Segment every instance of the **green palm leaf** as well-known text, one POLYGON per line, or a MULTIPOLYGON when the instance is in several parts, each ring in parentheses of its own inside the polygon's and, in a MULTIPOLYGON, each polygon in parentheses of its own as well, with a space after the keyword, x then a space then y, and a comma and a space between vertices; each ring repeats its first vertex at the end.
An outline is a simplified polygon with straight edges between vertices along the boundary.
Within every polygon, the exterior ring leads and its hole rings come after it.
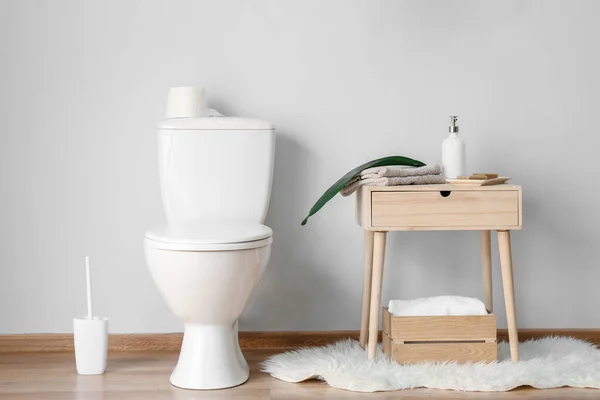
POLYGON ((302 221, 301 225, 304 226, 310 217, 316 213, 330 200, 351 180, 362 171, 365 169, 374 167, 394 165, 402 165, 418 167, 426 165, 423 162, 406 157, 400 156, 390 156, 374 160, 373 160, 351 170, 331 186, 318 200, 310 210, 308 216, 302 221))

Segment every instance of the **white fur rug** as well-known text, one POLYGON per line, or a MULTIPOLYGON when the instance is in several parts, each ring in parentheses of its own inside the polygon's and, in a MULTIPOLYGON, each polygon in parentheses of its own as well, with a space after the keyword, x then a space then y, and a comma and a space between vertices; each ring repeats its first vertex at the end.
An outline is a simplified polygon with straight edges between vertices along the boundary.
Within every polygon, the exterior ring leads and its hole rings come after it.
POLYGON ((380 347, 375 360, 368 362, 366 351, 361 349, 357 341, 349 339, 325 347, 305 348, 272 356, 263 363, 263 370, 278 379, 289 382, 299 382, 315 378, 324 380, 332 387, 361 392, 387 391, 422 387, 438 389, 451 389, 465 391, 506 391, 521 386, 529 385, 540 389, 561 387, 565 386, 595 388, 600 389, 600 350, 591 344, 580 340, 566 337, 550 337, 519 344, 521 362, 513 363, 510 359, 508 343, 499 343, 499 361, 487 364, 477 363, 460 365, 453 363, 431 363, 411 365, 401 365, 393 361, 383 354, 380 347))

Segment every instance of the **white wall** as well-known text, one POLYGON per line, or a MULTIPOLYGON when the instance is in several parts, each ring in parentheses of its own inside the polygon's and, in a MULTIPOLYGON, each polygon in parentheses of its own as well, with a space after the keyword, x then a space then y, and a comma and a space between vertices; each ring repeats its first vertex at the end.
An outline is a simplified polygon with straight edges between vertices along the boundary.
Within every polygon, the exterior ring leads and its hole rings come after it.
MULTIPOLYGON (((43 1, 1 0, 0 17, 0 333, 70 332, 72 317, 84 313, 83 257, 91 254, 95 264, 96 303, 98 314, 111 318, 111 332, 168 332, 182 329, 161 299, 144 264, 142 240, 146 228, 162 221, 157 174, 155 123, 161 118, 168 86, 205 84, 211 105, 230 115, 258 117, 274 122, 278 129, 276 167, 268 224, 276 232, 272 261, 242 319, 241 330, 356 330, 359 324, 363 232, 354 222, 353 199, 337 197, 303 227, 299 224, 315 200, 339 176, 364 161, 391 154, 408 155, 433 163, 439 159, 449 114, 461 116, 461 134, 467 142, 470 171, 498 171, 524 186, 524 230, 513 234, 518 324, 524 328, 597 328, 600 324, 599 212, 597 165, 600 93, 599 1, 274 1, 43 1)), ((420 233, 390 233, 383 298, 455 294, 482 297, 477 233, 420 233)), ((500 326, 506 326, 495 242, 495 300, 500 326)))

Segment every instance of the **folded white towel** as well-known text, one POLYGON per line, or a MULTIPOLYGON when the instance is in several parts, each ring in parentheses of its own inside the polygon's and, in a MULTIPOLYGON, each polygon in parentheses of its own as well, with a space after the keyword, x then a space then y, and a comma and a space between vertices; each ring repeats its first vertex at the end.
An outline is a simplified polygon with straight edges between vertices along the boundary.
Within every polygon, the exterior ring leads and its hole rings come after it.
POLYGON ((407 177, 412 176, 435 175, 440 175, 442 172, 442 166, 439 164, 433 164, 420 167, 400 166, 386 166, 370 168, 361 171, 360 175, 360 179, 373 179, 385 177, 407 177))
POLYGON ((411 300, 390 300, 388 307, 389 312, 395 316, 436 316, 459 315, 486 315, 487 313, 484 303, 478 299, 458 296, 437 296, 433 297, 419 298, 411 300))
POLYGON ((409 185, 413 184, 417 185, 432 184, 441 184, 445 183, 445 178, 441 175, 424 175, 420 176, 389 177, 362 179, 356 178, 348 183, 341 191, 342 196, 349 196, 362 186, 388 186, 409 185))

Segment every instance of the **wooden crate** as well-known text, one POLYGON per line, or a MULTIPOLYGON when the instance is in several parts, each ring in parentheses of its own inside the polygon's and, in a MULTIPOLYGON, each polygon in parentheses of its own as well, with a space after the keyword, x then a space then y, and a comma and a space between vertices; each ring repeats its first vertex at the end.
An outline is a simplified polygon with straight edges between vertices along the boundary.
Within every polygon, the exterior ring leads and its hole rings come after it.
POLYGON ((497 359, 496 318, 494 314, 471 316, 442 316, 398 317, 390 314, 387 307, 383 307, 383 351, 398 363, 414 363, 430 361, 455 361, 459 363, 472 362, 490 362, 497 359))

